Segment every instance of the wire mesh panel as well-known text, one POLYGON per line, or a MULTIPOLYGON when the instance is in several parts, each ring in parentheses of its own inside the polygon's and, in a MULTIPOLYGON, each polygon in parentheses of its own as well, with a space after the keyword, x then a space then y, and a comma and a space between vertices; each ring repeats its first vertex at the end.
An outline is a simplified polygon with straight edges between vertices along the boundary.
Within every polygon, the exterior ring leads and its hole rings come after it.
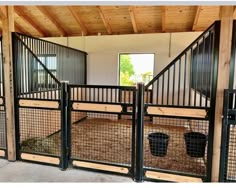
POLYGON ((145 169, 153 170, 172 173, 200 176, 206 176, 207 150, 207 144, 209 121, 205 120, 182 119, 180 118, 153 117, 153 121, 145 121, 144 130, 144 163, 145 169))
POLYGON ((225 90, 224 95, 224 108, 223 117, 224 115, 223 122, 222 132, 221 149, 222 147, 221 153, 220 174, 220 181, 229 181, 236 182, 236 90, 225 90))
MULTIPOLYGON (((89 85, 83 86, 70 85, 71 120, 71 156, 72 160, 90 162, 99 164, 103 164, 126 167, 129 169, 134 169, 134 148, 135 108, 136 89, 133 87, 111 86, 93 86, 89 85), (119 97, 121 90, 126 99, 122 101, 119 97), (129 116, 126 119, 120 118, 121 113, 129 116)), ((90 166, 86 168, 94 168, 90 166)), ((103 170, 109 170, 105 168, 103 170)))
POLYGON ((19 112, 20 142, 20 151, 22 152, 39 154, 55 156, 60 156, 61 136, 60 132, 61 130, 61 117, 60 110, 41 109, 33 108, 19 108, 19 112))
POLYGON ((6 147, 6 118, 5 120, 6 116, 5 112, 5 108, 4 106, 0 106, 0 149, 4 149, 5 151, 6 147))

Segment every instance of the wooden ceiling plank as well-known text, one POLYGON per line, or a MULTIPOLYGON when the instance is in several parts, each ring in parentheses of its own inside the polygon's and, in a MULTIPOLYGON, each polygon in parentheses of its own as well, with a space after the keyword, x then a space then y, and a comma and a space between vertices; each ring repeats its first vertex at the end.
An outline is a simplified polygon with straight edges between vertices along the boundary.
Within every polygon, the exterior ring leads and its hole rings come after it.
POLYGON ((24 29, 25 28, 20 25, 15 21, 14 25, 15 23, 15 30, 18 32, 23 33, 29 35, 31 35, 28 31, 24 29))
POLYGON ((103 22, 108 34, 112 34, 112 30, 110 25, 102 10, 101 6, 96 6, 100 16, 103 22))
POLYGON ((27 15, 23 12, 23 8, 19 7, 14 7, 15 13, 20 17, 26 22, 32 26, 32 28, 33 26, 35 30, 43 37, 47 36, 47 33, 41 29, 38 25, 39 24, 37 24, 27 15))
POLYGON ((88 31, 86 27, 79 16, 76 12, 74 8, 75 7, 69 6, 67 7, 74 18, 77 22, 82 32, 82 35, 86 35, 84 36, 88 35, 89 32, 88 31))
POLYGON ((129 7, 129 11, 130 15, 133 28, 134 32, 134 33, 138 33, 138 31, 136 19, 135 7, 134 6, 130 6, 132 7, 129 7))
POLYGON ((51 14, 51 12, 50 12, 45 8, 47 7, 41 6, 36 6, 41 13, 50 20, 53 25, 57 28, 61 36, 66 36, 68 35, 64 28, 63 28, 56 17, 51 14))
POLYGON ((194 20, 192 28, 192 31, 195 31, 197 27, 200 14, 201 10, 202 10, 202 6, 197 6, 194 20))
POLYGON ((7 17, 7 10, 6 6, 0 6, 0 18, 2 19, 6 19, 7 17))
POLYGON ((166 32, 166 8, 167 7, 163 6, 162 5, 161 10, 162 24, 162 32, 166 32))

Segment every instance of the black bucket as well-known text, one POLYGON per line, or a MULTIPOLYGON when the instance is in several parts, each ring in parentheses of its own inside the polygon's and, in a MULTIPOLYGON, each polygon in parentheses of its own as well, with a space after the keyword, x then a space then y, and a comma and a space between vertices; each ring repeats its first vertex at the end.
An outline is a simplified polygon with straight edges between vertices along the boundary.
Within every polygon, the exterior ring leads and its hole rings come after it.
POLYGON ((151 133, 148 135, 150 150, 151 150, 151 154, 155 156, 164 157, 167 153, 168 142, 169 140, 169 136, 163 133, 151 133))
POLYGON ((188 132, 190 133, 185 133, 184 136, 187 152, 187 154, 191 157, 204 157, 205 153, 205 149, 207 140, 207 136, 201 133, 195 132, 188 132))

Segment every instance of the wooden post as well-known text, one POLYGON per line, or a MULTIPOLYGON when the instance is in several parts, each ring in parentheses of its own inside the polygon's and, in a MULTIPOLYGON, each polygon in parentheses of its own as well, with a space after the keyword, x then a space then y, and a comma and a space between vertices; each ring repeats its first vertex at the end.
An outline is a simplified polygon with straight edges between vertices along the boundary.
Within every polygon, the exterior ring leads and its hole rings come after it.
POLYGON ((10 161, 14 161, 16 160, 16 156, 15 135, 14 106, 13 75, 12 55, 12 51, 11 32, 14 31, 14 10, 13 6, 8 6, 3 8, 4 12, 4 15, 0 17, 2 17, 2 23, 3 45, 3 60, 4 70, 5 94, 6 116, 7 134, 8 160, 10 161))
POLYGON ((229 75, 230 65, 231 51, 232 35, 233 19, 233 15, 234 7, 232 6, 222 6, 220 9, 220 17, 221 21, 220 36, 219 59, 218 69, 217 88, 216 98, 215 119, 214 140, 213 145, 213 149, 212 172, 212 181, 214 182, 218 182, 219 178, 220 153, 221 145, 221 138, 222 124, 223 102, 223 97, 224 89, 227 89, 229 85, 229 75))

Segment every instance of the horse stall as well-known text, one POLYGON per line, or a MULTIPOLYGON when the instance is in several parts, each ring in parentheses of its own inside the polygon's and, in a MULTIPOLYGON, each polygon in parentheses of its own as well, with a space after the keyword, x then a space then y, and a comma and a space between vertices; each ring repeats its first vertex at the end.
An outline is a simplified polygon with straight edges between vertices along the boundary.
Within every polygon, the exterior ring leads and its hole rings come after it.
POLYGON ((214 41, 219 37, 219 23, 215 22, 179 55, 146 85, 139 84, 143 89, 136 86, 86 85, 86 59, 87 53, 40 39, 17 33, 13 34, 14 69, 16 116, 17 157, 22 160, 58 166, 62 169, 66 169, 70 163, 74 167, 124 175, 132 177, 137 181, 147 180, 158 181, 170 181, 174 180, 196 182, 209 181, 211 166, 213 134, 212 123, 214 118, 215 82, 217 59, 212 55, 217 53, 214 41))

